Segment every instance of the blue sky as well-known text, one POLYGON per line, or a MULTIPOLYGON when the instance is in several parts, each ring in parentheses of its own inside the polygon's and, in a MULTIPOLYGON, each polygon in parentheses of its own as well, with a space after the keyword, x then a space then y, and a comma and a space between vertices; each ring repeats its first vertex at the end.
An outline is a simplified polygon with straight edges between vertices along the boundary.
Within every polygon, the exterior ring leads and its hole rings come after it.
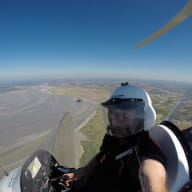
POLYGON ((22 1, 18 0, 7 0, 5 1, 0 1, 0 80, 11 79, 50 78, 101 78, 105 77, 114 78, 140 78, 170 80, 188 81, 192 82, 192 40, 191 36, 192 22, 192 16, 166 33, 150 43, 138 49, 132 48, 157 30, 172 18, 189 0, 81 0, 26 0, 22 1))

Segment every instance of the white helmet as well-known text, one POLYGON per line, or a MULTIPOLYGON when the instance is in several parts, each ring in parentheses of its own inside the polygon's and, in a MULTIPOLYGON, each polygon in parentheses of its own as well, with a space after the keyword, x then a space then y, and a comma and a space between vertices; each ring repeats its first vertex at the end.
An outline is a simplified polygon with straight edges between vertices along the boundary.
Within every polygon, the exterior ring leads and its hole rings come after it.
POLYGON ((145 131, 150 129, 154 126, 156 119, 156 113, 152 105, 152 102, 147 92, 141 87, 133 85, 129 85, 128 83, 122 83, 120 87, 113 91, 111 97, 104 103, 101 104, 109 109, 110 109, 110 106, 115 106, 121 102, 121 106, 126 106, 125 101, 134 102, 134 101, 138 102, 142 102, 144 107, 143 109, 144 111, 143 116, 144 123, 143 128, 145 131))

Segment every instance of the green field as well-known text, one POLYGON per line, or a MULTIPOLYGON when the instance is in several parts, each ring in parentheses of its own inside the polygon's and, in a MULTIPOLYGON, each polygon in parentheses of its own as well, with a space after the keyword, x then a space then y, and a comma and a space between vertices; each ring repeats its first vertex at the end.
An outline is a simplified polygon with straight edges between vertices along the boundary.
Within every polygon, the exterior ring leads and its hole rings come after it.
POLYGON ((100 107, 99 105, 96 111, 96 114, 85 126, 80 129, 81 132, 86 136, 87 140, 81 141, 81 145, 83 146, 84 152, 81 158, 80 163, 81 166, 85 165, 89 159, 90 160, 99 150, 99 148, 102 142, 102 140, 106 130, 106 126, 104 121, 103 112, 100 107))

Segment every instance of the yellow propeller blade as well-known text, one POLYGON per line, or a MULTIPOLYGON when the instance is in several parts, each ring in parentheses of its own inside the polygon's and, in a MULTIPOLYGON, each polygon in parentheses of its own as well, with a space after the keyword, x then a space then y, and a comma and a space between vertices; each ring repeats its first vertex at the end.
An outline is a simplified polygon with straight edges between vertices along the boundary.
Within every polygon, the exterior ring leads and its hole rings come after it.
POLYGON ((156 38, 169 30, 178 24, 183 21, 187 18, 192 14, 192 0, 190 0, 178 14, 174 17, 166 24, 156 32, 152 35, 134 47, 135 48, 139 48, 144 45, 148 43, 156 38))

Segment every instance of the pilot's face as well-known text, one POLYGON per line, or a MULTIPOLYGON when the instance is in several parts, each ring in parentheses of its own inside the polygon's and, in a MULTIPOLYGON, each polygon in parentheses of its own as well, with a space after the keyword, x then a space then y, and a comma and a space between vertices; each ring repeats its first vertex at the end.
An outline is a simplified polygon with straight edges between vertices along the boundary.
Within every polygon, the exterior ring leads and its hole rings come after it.
POLYGON ((135 130, 132 128, 135 128, 137 122, 135 121, 136 117, 136 110, 134 109, 124 110, 116 109, 112 109, 114 110, 109 110, 109 117, 111 125, 111 128, 114 133, 120 135, 130 135, 135 134, 135 130))
POLYGON ((124 110, 116 109, 112 109, 114 110, 109 110, 109 117, 113 126, 118 127, 129 125, 131 125, 132 124, 134 119, 135 119, 136 113, 135 109, 124 110))

